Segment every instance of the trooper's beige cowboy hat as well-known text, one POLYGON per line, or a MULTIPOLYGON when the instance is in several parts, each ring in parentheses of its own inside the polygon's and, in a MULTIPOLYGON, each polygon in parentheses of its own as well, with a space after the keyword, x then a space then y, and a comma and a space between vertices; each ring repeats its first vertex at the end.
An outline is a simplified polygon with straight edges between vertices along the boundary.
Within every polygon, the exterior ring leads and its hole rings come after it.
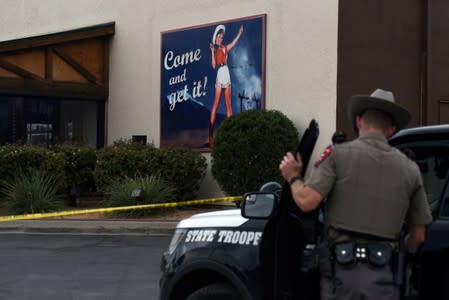
POLYGON ((350 119, 356 129, 355 123, 356 117, 360 115, 365 111, 369 109, 377 110, 382 111, 390 115, 397 130, 405 128, 410 120, 411 116, 409 112, 405 109, 395 102, 394 96, 392 92, 380 89, 376 89, 371 95, 357 95, 350 97, 348 110, 350 119))
POLYGON ((220 30, 222 30, 224 34, 225 30, 226 30, 224 25, 221 24, 217 26, 214 32, 212 40, 212 44, 215 45, 216 43, 216 38, 220 30))

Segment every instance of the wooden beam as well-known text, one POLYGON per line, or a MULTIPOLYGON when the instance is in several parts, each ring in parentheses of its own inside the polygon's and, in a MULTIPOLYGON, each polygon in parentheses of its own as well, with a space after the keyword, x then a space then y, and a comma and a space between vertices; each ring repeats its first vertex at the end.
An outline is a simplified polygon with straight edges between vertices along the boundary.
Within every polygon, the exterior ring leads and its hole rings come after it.
POLYGON ((0 67, 17 75, 24 78, 32 79, 38 81, 45 81, 45 79, 40 77, 35 74, 24 69, 5 60, 0 58, 0 67))
POLYGON ((101 101, 105 101, 108 96, 108 89, 104 87, 88 83, 83 84, 81 83, 55 82, 38 81, 30 79, 10 78, 0 78, 0 94, 19 95, 29 95, 40 96, 59 97, 85 99, 92 99, 101 101))
POLYGON ((101 24, 93 26, 76 29, 62 32, 43 35, 0 42, 0 53, 45 46, 58 44, 73 41, 105 36, 112 36, 115 32, 115 22, 108 22, 110 23, 101 24))
POLYGON ((45 79, 48 80, 52 80, 53 76, 53 55, 51 49, 51 47, 47 47, 45 50, 45 79))
POLYGON ((61 50, 56 48, 57 47, 51 47, 52 51, 64 61, 68 64, 79 73, 86 79, 91 83, 98 85, 102 85, 102 83, 96 79, 96 77, 81 65, 61 50))

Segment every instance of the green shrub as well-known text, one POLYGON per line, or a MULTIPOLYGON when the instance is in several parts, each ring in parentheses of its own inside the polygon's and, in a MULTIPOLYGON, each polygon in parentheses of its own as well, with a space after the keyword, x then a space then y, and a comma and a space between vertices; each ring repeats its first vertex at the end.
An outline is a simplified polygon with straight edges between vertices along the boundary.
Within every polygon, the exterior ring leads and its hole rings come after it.
POLYGON ((15 179, 17 175, 30 173, 34 170, 38 170, 50 174, 59 180, 60 184, 60 191, 63 191, 67 186, 65 179, 65 162, 63 154, 51 151, 44 147, 29 145, 6 145, 0 147, 0 180, 10 182, 15 179))
POLYGON ((52 211, 58 208, 59 206, 57 194, 59 183, 56 177, 49 175, 44 172, 34 170, 30 172, 31 173, 18 175, 15 180, 11 182, 4 181, 2 192, 5 196, 5 199, 8 203, 8 205, 13 213, 17 214, 38 213, 52 211))
MULTIPOLYGON (((116 207, 148 204, 165 202, 173 198, 175 190, 172 186, 158 176, 147 176, 149 177, 126 178, 109 186, 108 195, 109 193, 109 198, 104 201, 104 205, 110 207, 116 207), (143 197, 139 198, 131 196, 133 191, 138 188, 143 189, 143 197)), ((114 213, 115 215, 134 216, 141 217, 152 213, 155 209, 150 209, 144 210, 141 209, 137 210, 127 211, 114 213)))
POLYGON ((96 149, 92 147, 68 144, 61 145, 57 145, 51 148, 54 152, 62 154, 65 161, 64 167, 66 180, 66 186, 71 187, 76 186, 83 192, 92 192, 96 191, 93 173, 95 169, 96 159, 96 149))
POLYGON ((144 146, 137 144, 116 143, 115 145, 107 147, 99 151, 97 155, 97 164, 94 172, 94 176, 97 188, 102 191, 107 191, 109 186, 115 182, 128 177, 132 178, 140 176, 147 176, 156 175, 168 182, 175 188, 175 200, 180 200, 193 199, 205 174, 207 165, 206 160, 201 154, 192 150, 183 148, 169 148, 159 149, 146 145, 144 146))
POLYGON ((205 157, 199 153, 185 148, 165 148, 160 149, 161 159, 161 176, 167 181, 173 184, 176 188, 176 200, 185 200, 194 199, 197 192, 200 186, 201 181, 205 176, 207 165, 205 157))
POLYGON ((283 155, 288 151, 294 150, 298 142, 298 134, 297 130, 291 121, 279 111, 259 111, 253 110, 240 113, 224 121, 217 131, 215 142, 212 152, 212 174, 226 194, 238 196, 250 191, 257 191, 264 182, 275 181, 281 182, 282 178, 278 167, 283 155))
POLYGON ((145 176, 155 174, 157 174, 160 169, 160 158, 158 149, 157 149, 152 146, 144 146, 136 144, 115 144, 98 151, 96 166, 94 173, 95 182, 98 190, 102 191, 106 191, 111 184, 127 177, 132 178, 139 176, 145 176))

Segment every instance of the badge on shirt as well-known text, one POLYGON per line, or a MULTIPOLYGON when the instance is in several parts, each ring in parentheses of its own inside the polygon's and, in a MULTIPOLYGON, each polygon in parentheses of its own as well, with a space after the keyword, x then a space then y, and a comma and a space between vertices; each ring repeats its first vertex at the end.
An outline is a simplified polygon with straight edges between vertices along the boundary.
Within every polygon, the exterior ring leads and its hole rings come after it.
POLYGON ((324 151, 321 155, 319 159, 314 163, 315 168, 319 167, 320 164, 329 157, 331 153, 332 153, 334 148, 333 145, 329 145, 324 151))

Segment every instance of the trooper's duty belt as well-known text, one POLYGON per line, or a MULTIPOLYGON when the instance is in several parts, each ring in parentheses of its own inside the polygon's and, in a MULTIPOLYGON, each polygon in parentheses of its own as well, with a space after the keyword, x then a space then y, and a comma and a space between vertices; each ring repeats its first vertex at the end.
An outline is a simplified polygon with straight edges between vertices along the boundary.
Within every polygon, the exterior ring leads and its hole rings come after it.
POLYGON ((353 264, 357 262, 368 263, 373 266, 378 267, 382 267, 390 263, 392 258, 393 254, 392 246, 390 244, 381 242, 359 243, 354 242, 347 242, 339 243, 335 244, 334 251, 334 257, 336 262, 342 265, 348 265, 353 264))

